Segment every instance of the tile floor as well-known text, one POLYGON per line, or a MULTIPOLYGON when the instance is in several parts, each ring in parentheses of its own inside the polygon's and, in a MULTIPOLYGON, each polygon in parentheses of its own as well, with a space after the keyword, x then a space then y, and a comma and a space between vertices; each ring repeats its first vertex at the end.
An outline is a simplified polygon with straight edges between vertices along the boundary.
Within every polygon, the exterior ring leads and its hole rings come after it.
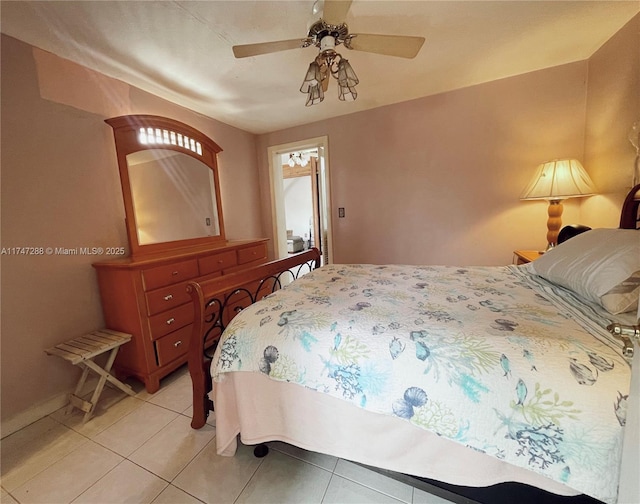
POLYGON ((385 503, 445 504, 449 501, 342 459, 305 451, 282 443, 270 443, 271 450, 267 457, 260 459, 253 457, 253 448, 241 446, 235 457, 221 457, 215 454, 215 418, 198 431, 190 428, 191 386, 188 372, 183 368, 165 379, 159 392, 149 395, 137 382, 131 382, 139 392, 133 398, 111 389, 105 389, 95 417, 83 426, 79 411, 67 416, 62 409, 1 440, 1 503, 152 503, 156 504, 201 503, 385 503))

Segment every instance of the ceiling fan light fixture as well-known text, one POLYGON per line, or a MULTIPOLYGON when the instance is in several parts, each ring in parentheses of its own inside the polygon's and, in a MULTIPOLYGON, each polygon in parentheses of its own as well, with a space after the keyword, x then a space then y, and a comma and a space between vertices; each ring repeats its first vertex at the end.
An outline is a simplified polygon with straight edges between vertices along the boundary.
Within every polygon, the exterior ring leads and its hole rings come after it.
POLYGON ((357 97, 355 86, 359 84, 359 80, 349 62, 333 50, 329 49, 321 52, 318 56, 310 65, 300 90, 303 93, 307 94, 306 106, 314 105, 324 100, 324 91, 327 90, 329 73, 337 80, 339 89, 338 96, 341 101, 354 101, 357 97))
POLYGON ((303 167, 307 166, 312 156, 310 151, 302 151, 298 152, 293 152, 289 154, 289 158, 287 163, 290 167, 294 167, 296 165, 303 167))
POLYGON ((300 92, 307 94, 306 107, 322 101, 330 83, 329 75, 333 76, 338 82, 340 101, 351 101, 357 98, 355 86, 359 84, 359 80, 350 64, 334 49, 342 44, 346 50, 362 51, 377 54, 411 59, 416 57, 425 41, 424 37, 416 36, 351 33, 345 20, 353 0, 315 0, 312 9, 314 17, 321 13, 321 17, 308 27, 306 38, 260 43, 255 43, 233 46, 233 52, 236 58, 243 58, 298 48, 316 47, 320 50, 316 58, 310 65, 304 80, 300 88, 300 92))

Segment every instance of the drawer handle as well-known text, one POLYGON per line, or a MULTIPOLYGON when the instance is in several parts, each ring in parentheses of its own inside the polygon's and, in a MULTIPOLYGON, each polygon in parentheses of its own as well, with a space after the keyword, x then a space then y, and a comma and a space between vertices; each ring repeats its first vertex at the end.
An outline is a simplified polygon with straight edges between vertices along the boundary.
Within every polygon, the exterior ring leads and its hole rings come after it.
POLYGON ((167 301, 171 300, 172 298, 173 300, 173 295, 171 294, 167 294, 169 295, 164 296, 164 300, 167 301))
POLYGON ((166 322, 167 325, 170 325, 175 322, 175 318, 171 317, 173 318, 168 319, 166 322))
POLYGON ((172 274, 172 276, 176 276, 180 273, 177 271, 173 271, 172 274))
POLYGON ((218 264, 223 264, 224 261, 221 259, 219 259, 218 262, 218 264))
POLYGON ((180 346, 182 343, 181 339, 180 341, 179 339, 178 341, 174 343, 174 347, 176 347, 176 348, 180 346))

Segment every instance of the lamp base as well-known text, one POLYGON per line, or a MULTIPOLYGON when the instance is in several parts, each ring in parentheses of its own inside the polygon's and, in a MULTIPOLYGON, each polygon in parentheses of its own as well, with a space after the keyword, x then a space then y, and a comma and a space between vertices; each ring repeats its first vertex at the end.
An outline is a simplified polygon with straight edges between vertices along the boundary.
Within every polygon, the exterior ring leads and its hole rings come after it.
POLYGON ((558 235, 562 225, 562 221, 561 217, 563 212, 563 205, 560 200, 549 200, 548 214, 547 229, 548 229, 547 236, 547 243, 548 241, 547 251, 557 245, 558 235))

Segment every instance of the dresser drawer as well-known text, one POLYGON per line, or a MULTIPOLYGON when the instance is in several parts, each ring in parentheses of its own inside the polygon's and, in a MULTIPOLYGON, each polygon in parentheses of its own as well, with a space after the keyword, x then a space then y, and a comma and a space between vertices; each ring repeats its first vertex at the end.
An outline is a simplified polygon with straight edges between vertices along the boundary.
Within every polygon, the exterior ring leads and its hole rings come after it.
POLYGON ((187 286, 188 282, 181 283, 172 285, 151 291, 145 293, 147 308, 147 312, 149 316, 154 315, 169 309, 191 302, 191 297, 187 291, 187 286))
POLYGON ((142 271, 144 286, 145 290, 147 291, 177 283, 194 278, 198 276, 198 265, 196 259, 179 262, 173 264, 147 269, 142 271))
POLYGON ((161 338, 155 342, 158 365, 162 366, 169 363, 174 360, 183 356, 187 353, 192 330, 192 324, 190 324, 161 338))
POLYGON ((243 248, 237 251, 238 259, 238 264, 244 264, 263 259, 267 257, 266 244, 260 244, 255 246, 243 248))
POLYGON ((205 257, 199 259, 199 269, 201 275, 206 275, 212 273, 221 271, 237 264, 237 259, 236 252, 232 250, 215 254, 205 257))
POLYGON ((245 292, 241 291, 228 300, 228 303, 225 308, 222 318, 225 327, 227 327, 233 318, 242 310, 246 308, 251 305, 251 297, 247 294, 245 292))
POLYGON ((192 324, 194 315, 193 307, 192 303, 188 303, 153 316, 149 318, 149 322, 151 331, 151 338, 154 340, 158 339, 167 334, 187 325, 192 324))

